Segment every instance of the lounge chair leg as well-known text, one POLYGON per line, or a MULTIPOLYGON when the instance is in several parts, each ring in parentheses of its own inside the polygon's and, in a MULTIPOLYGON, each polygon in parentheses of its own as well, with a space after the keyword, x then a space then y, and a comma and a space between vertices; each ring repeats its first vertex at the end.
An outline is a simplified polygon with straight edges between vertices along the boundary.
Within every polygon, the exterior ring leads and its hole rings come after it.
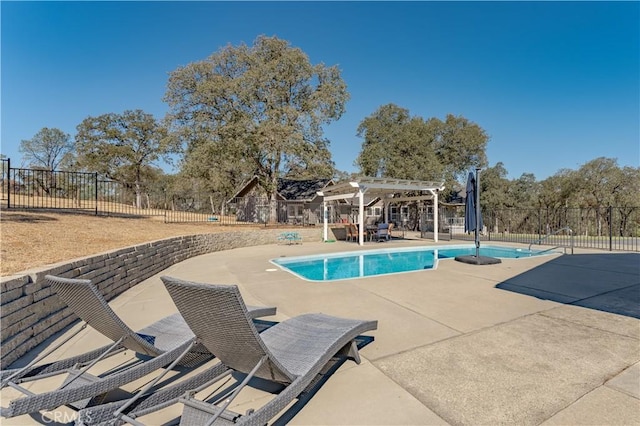
POLYGON ((268 358, 267 356, 263 356, 256 365, 245 378, 240 384, 233 392, 230 397, 226 399, 225 403, 219 408, 219 410, 209 422, 207 422, 206 426, 212 426, 215 422, 231 403, 239 393, 253 377, 257 371, 268 358))
POLYGON ((63 345, 87 327, 87 323, 84 323, 79 329, 61 342, 49 350, 37 357, 21 369, 17 371, 5 379, 0 386, 0 388, 3 388, 10 382, 15 378, 21 375, 25 371, 26 371, 36 363, 43 359, 63 345))
POLYGON ((125 421, 133 426, 146 426, 145 424, 138 421, 132 418, 125 415, 121 415, 120 419, 125 421))
POLYGON ((338 353, 339 355, 353 358, 356 363, 356 364, 360 364, 361 360, 359 355, 359 351, 356 343, 353 339, 349 344, 345 345, 338 353))
POLYGON ((117 348, 126 337, 124 336, 118 340, 111 345, 108 350, 81 369, 79 374, 78 374, 70 380, 61 386, 60 389, 63 389, 83 375, 85 373, 97 363, 108 355, 113 349, 117 348))
POLYGON ((35 394, 19 385, 13 382, 10 382, 6 385, 28 396, 34 396, 35 394))
POLYGON ((179 363, 182 359, 193 347, 196 343, 198 341, 194 338, 187 346, 183 352, 160 374, 156 378, 150 382, 133 397, 126 403, 121 407, 114 413, 114 417, 117 419, 123 416, 123 412, 132 404, 149 391, 153 386, 179 363))

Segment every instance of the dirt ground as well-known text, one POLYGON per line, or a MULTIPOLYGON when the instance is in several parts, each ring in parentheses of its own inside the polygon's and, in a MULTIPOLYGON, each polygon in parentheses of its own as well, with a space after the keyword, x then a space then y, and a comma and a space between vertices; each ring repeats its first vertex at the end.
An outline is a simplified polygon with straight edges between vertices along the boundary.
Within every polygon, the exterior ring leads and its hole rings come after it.
POLYGON ((160 218, 126 218, 104 217, 85 214, 63 213, 47 211, 14 211, 3 209, 0 213, 0 276, 6 276, 32 268, 100 253, 110 250, 175 236, 230 231, 230 227, 212 223, 164 224, 160 218))

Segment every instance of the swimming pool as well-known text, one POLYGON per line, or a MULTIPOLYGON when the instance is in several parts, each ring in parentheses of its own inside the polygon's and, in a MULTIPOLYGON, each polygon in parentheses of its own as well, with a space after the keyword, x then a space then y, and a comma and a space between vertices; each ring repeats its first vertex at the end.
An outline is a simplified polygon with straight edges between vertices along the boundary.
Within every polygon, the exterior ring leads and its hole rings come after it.
MULTIPOLYGON (((475 255, 475 245, 464 245, 462 246, 448 246, 413 248, 399 248, 336 253, 319 255, 290 257, 284 257, 270 260, 273 264, 303 279, 311 281, 332 281, 399 273, 433 269, 437 267, 438 259, 452 259, 457 256, 468 255, 475 255)), ((549 251, 531 251, 509 247, 489 246, 481 246, 479 255, 484 256, 511 259, 549 254, 549 251)))

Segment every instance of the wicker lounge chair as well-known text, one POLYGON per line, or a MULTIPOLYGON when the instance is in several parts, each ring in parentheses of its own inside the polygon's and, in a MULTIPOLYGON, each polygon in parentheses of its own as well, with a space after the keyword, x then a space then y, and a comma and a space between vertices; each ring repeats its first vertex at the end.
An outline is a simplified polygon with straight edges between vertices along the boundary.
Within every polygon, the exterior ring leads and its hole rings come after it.
POLYGON ((259 334, 251 320, 237 286, 200 284, 164 276, 161 278, 179 310, 201 343, 216 355, 221 362, 230 369, 248 375, 231 394, 224 394, 211 404, 194 398, 197 390, 180 399, 184 406, 181 421, 181 425, 242 424, 264 425, 302 393, 315 385, 323 369, 336 357, 352 357, 356 362, 360 362, 357 346, 355 340, 360 334, 377 328, 377 321, 365 321, 340 318, 318 313, 301 315, 276 324, 259 334), (253 376, 284 385, 284 389, 274 398, 264 405, 243 415, 232 412, 226 408, 253 376), (225 327, 210 327, 210 324, 224 321, 225 327))
MULTIPOLYGON (((179 313, 169 316, 137 332, 130 329, 109 306, 95 285, 89 280, 64 278, 48 275, 46 279, 58 295, 85 324, 74 334, 21 369, 1 371, 2 387, 9 386, 21 392, 26 396, 10 401, 8 408, 2 407, 0 414, 5 418, 68 405, 80 409, 96 404, 103 399, 104 394, 169 365, 165 372, 177 366, 193 367, 214 357, 208 350, 197 342, 194 335, 179 313), (88 325, 113 341, 113 343, 81 355, 42 365, 35 365, 67 342, 88 325), (127 367, 99 377, 89 374, 88 370, 102 360, 128 349, 135 352, 138 358, 127 367), (69 374, 59 389, 34 395, 19 384, 53 376, 59 374, 69 374)), ((248 315, 253 318, 275 314, 276 308, 259 308, 251 307, 248 315)))

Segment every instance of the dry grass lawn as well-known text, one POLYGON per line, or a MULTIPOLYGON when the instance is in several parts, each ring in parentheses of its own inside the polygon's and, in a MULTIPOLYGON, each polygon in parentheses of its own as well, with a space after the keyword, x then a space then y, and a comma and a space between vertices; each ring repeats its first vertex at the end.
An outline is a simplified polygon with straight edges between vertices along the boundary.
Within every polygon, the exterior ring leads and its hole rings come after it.
POLYGON ((230 227, 212 223, 164 224, 161 218, 122 218, 94 216, 87 214, 65 213, 46 211, 15 211, 3 209, 0 213, 0 276, 6 276, 32 268, 100 253, 111 250, 147 242, 176 236, 229 231, 230 227))

